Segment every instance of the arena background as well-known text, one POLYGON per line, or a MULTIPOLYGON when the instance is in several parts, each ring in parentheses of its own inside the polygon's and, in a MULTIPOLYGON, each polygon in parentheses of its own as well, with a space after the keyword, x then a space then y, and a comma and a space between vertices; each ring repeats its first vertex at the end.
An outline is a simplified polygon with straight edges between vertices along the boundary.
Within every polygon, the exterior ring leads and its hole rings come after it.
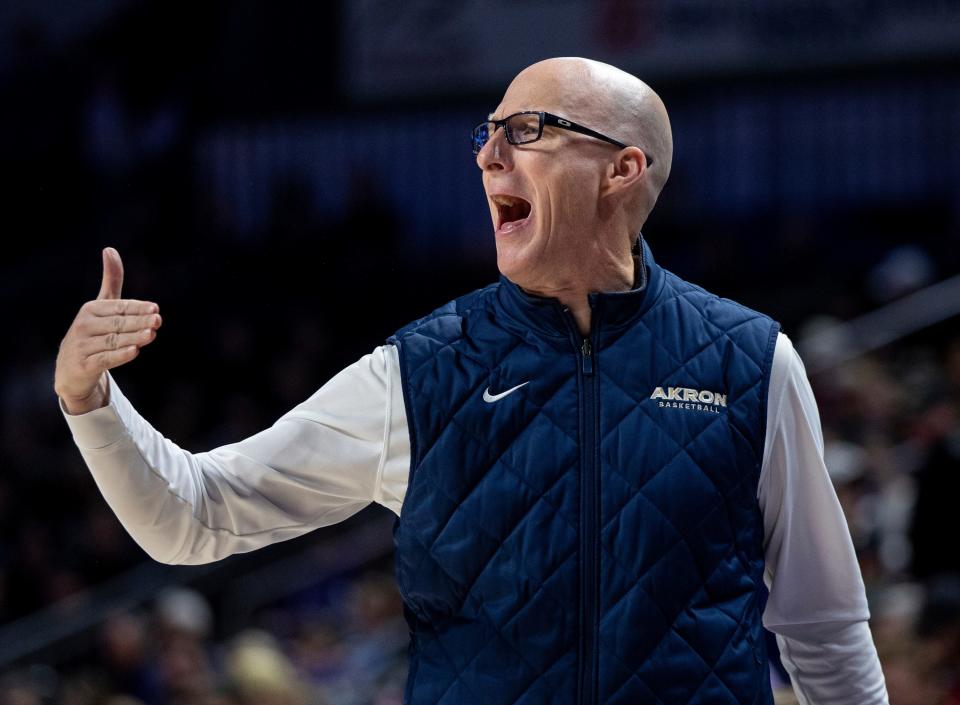
POLYGON ((956 525, 960 464, 960 4, 939 0, 894 3, 884 0, 667 0, 270 3, 263 1, 19 0, 0 7, 0 274, 4 331, 0 361, 0 703, 91 705, 386 705, 400 702, 407 638, 392 577, 391 514, 374 505, 344 524, 211 566, 173 567, 152 563, 126 534, 100 496, 69 436, 52 387, 57 346, 81 304, 99 291, 102 246, 116 246, 125 262, 124 296, 158 301, 165 320, 156 341, 114 376, 143 415, 176 443, 195 452, 240 439, 266 427, 402 324, 496 277, 491 227, 467 136, 522 66, 552 55, 582 55, 612 62, 651 82, 670 110, 676 143, 673 174, 644 232, 661 263, 690 280, 777 317, 803 354, 820 405, 828 462, 857 547, 873 617, 871 624, 894 705, 960 703, 960 552, 956 525))

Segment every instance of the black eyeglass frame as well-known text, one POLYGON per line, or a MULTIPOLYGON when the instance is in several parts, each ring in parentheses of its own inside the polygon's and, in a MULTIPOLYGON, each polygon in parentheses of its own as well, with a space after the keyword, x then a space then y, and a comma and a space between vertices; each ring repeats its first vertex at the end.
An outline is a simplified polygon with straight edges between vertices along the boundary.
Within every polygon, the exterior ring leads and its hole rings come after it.
MULTIPOLYGON (((497 128, 503 128, 509 145, 517 145, 527 144, 537 141, 542 138, 544 125, 553 126, 579 133, 610 143, 622 149, 631 146, 594 130, 554 114, 543 111, 519 111, 498 120, 492 119, 485 120, 473 128, 471 135, 473 153, 475 157, 495 132, 497 128), (508 121, 519 115, 537 115, 539 119, 537 135, 529 139, 516 139, 508 126, 508 121), (488 133, 481 143, 480 133, 484 128, 488 133), (490 123, 494 125, 493 131, 488 130, 490 123)), ((644 151, 644 156, 648 167, 653 164, 653 159, 644 151)))

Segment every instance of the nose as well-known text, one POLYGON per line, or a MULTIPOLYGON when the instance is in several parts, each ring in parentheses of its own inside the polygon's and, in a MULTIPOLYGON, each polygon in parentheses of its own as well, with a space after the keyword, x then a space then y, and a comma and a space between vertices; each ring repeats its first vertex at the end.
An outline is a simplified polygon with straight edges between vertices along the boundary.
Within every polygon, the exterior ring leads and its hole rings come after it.
POLYGON ((509 168, 511 155, 510 152, 511 147, 506 139, 504 130, 502 128, 496 130, 490 137, 478 153, 476 158, 478 167, 485 171, 500 171, 509 168))

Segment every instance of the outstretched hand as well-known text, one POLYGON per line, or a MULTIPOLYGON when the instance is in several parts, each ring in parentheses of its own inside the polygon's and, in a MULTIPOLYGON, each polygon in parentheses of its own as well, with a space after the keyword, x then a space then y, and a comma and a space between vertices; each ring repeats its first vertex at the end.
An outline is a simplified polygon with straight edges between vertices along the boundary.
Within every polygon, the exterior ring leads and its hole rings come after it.
POLYGON ((80 414, 106 405, 108 387, 105 371, 132 361, 138 354, 139 349, 153 341, 162 322, 157 304, 133 299, 122 299, 123 267, 119 253, 114 248, 108 247, 103 249, 103 278, 97 299, 84 303, 60 344, 56 365, 54 388, 70 414, 80 414))

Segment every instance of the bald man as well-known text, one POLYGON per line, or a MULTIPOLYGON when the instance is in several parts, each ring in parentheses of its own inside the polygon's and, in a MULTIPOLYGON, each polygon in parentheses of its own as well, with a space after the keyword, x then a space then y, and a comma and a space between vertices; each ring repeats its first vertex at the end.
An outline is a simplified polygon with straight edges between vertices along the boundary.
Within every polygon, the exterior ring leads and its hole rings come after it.
POLYGON ((471 134, 493 221, 500 279, 403 328, 269 428, 243 441, 194 455, 175 446, 139 416, 107 370, 127 362, 155 337, 160 321, 155 303, 121 299, 122 266, 116 250, 104 250, 104 280, 98 300, 86 303, 61 344, 55 385, 67 423, 100 489, 124 525, 151 557, 166 563, 201 563, 264 546, 343 519, 375 501, 395 512, 397 578, 411 635, 406 704, 619 703, 661 705, 773 703, 763 625, 774 631, 800 703, 863 705, 888 702, 870 630, 864 588, 846 524, 825 469, 817 410, 802 364, 774 320, 704 291, 658 266, 639 233, 670 173, 672 140, 666 109, 649 86, 612 66, 568 57, 537 63, 517 75, 498 106, 471 134))

